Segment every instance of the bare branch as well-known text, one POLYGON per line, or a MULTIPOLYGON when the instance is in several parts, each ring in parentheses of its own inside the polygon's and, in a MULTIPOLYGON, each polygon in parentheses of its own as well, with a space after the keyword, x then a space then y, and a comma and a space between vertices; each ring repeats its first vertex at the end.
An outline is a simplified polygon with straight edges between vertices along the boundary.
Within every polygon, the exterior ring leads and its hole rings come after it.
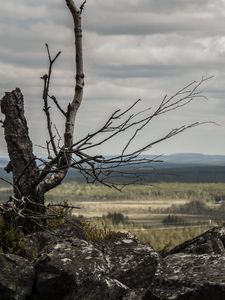
POLYGON ((80 7, 80 13, 81 15, 85 7, 85 5, 87 1, 88 0, 85 0, 80 7))
POLYGON ((48 207, 59 207, 71 209, 82 209, 80 207, 76 206, 74 206, 66 204, 48 204, 47 208, 48 207))
POLYGON ((59 131, 54 123, 54 127, 58 137, 58 140, 57 147, 60 148, 60 143, 62 139, 61 135, 60 135, 59 131))
POLYGON ((44 107, 43 109, 46 115, 47 121, 47 127, 51 144, 53 149, 54 155, 57 156, 58 152, 57 153, 57 148, 55 144, 54 137, 52 130, 52 124, 50 112, 50 108, 48 104, 48 99, 50 83, 51 79, 52 69, 54 63, 58 57, 61 53, 61 51, 58 52, 52 60, 51 55, 48 44, 46 43, 45 45, 46 47, 49 60, 49 65, 48 74, 45 75, 40 78, 44 80, 43 95, 44 107))
POLYGON ((53 96, 48 95, 49 98, 52 99, 55 104, 61 113, 66 117, 66 112, 62 109, 57 100, 55 96, 51 95, 53 96))
MULTIPOLYGON (((75 81, 75 91, 74 96, 72 100, 67 107, 65 128, 64 139, 64 145, 61 151, 58 153, 53 136, 51 126, 50 117, 48 117, 49 111, 48 104, 47 100, 49 83, 49 78, 46 82, 46 89, 45 100, 46 114, 48 122, 48 129, 51 143, 54 153, 57 158, 54 164, 53 162, 51 166, 55 169, 60 171, 56 172, 52 175, 45 177, 52 170, 47 167, 43 170, 38 180, 43 179, 36 188, 38 192, 44 193, 49 190, 60 184, 66 175, 68 171, 71 159, 71 153, 67 150, 72 147, 73 143, 74 130, 74 126, 77 113, 83 98, 84 79, 83 66, 83 55, 82 38, 81 15, 80 11, 75 4, 73 0, 66 0, 66 3, 72 15, 74 23, 75 45, 75 81)), ((49 52, 48 53, 50 62, 49 73, 51 76, 51 69, 53 61, 49 52)))
POLYGON ((12 186, 13 188, 13 184, 9 181, 5 179, 2 177, 0 177, 0 180, 12 186))
POLYGON ((81 17, 79 9, 76 6, 73 0, 66 0, 66 3, 70 10, 73 17, 74 24, 75 40, 75 62, 76 66, 75 73, 76 74, 75 93, 72 102, 68 105, 67 114, 66 112, 67 117, 65 130, 64 143, 65 148, 70 148, 73 143, 74 125, 77 112, 81 103, 83 96, 84 79, 83 66, 83 57, 82 36, 81 17))
POLYGON ((48 159, 53 159, 51 155, 51 151, 49 146, 51 142, 52 141, 46 141, 46 146, 48 154, 48 159))

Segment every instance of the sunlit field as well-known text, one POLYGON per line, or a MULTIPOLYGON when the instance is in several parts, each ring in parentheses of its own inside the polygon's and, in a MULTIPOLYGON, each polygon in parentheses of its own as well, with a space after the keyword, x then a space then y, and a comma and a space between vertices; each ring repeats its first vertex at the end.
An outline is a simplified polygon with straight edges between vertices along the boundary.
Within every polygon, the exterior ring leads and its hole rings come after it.
MULTIPOLYGON (((200 234, 212 227, 220 224, 225 221, 225 184, 219 183, 204 184, 174 183, 160 183, 145 185, 131 185, 124 188, 121 192, 101 185, 94 185, 80 184, 73 182, 68 182, 50 191, 47 197, 47 202, 67 202, 80 208, 73 211, 73 214, 87 218, 91 221, 96 222, 105 222, 110 229, 128 231, 132 233, 144 242, 149 242, 156 250, 169 249, 184 241, 200 234), (116 225, 112 220, 107 218, 108 213, 116 214, 120 214, 127 219, 116 225)), ((2 201, 7 199, 11 191, 10 187, 2 183, 0 186, 0 197, 2 201)))
POLYGON ((128 231, 134 235, 143 242, 151 243, 149 244, 157 251, 166 251, 171 249, 177 245, 187 240, 195 237, 201 234, 212 227, 207 225, 203 226, 173 227, 167 227, 149 228, 147 229, 142 227, 116 226, 113 227, 114 230, 120 230, 128 231))
MULTIPOLYGON (((170 208, 177 210, 177 207, 187 204, 194 200, 203 202, 211 211, 207 213, 200 211, 194 213, 186 208, 186 212, 182 212, 182 216, 187 219, 189 225, 207 224, 209 220, 214 219, 211 214, 213 209, 217 210, 220 204, 225 198, 225 184, 195 184, 173 183, 164 183, 145 185, 133 185, 125 187, 122 192, 100 185, 91 185, 72 183, 66 183, 48 193, 48 201, 60 202, 65 201, 76 205, 80 207, 76 214, 80 214, 86 217, 100 217, 110 212, 117 212, 126 215, 129 219, 130 223, 136 223, 140 225, 148 225, 157 226, 161 225, 162 219, 167 215, 173 213, 179 214, 179 212, 173 211, 170 208)), ((215 219, 222 219, 221 215, 216 214, 215 219)))

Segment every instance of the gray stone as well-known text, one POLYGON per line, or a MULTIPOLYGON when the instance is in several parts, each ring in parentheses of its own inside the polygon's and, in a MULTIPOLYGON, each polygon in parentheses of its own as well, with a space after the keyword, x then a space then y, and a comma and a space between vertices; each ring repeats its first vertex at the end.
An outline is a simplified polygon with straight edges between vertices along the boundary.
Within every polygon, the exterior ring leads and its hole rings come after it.
MULTIPOLYGON (((87 299, 97 300, 104 299, 108 300, 127 299, 127 293, 136 288, 145 288, 150 285, 160 260, 159 256, 149 245, 143 244, 128 233, 117 233, 106 239, 94 244, 75 238, 60 240, 54 242, 54 243, 43 248, 39 257, 36 263, 37 279, 35 289, 35 300, 49 300, 72 299, 70 300, 87 299)), ((137 293, 132 296, 134 298, 137 293)))
POLYGON ((15 255, 9 254, 0 254, 0 300, 23 300, 27 299, 32 293, 32 289, 34 284, 35 276, 34 268, 31 263, 27 260, 21 257, 15 255))
POLYGON ((74 217, 69 220, 67 220, 64 224, 60 225, 57 229, 50 231, 42 231, 34 233, 31 234, 26 236, 26 251, 28 256, 32 258, 36 255, 41 252, 43 248, 47 247, 49 245, 57 243, 59 241, 63 241, 64 239, 73 238, 86 239, 83 227, 81 223, 77 218, 74 217))
POLYGON ((77 291, 78 287, 91 275, 105 273, 107 273, 108 267, 103 257, 102 253, 91 244, 86 241, 73 238, 68 240, 58 241, 44 248, 36 263, 37 278, 36 287, 36 299, 59 300, 68 295, 73 291, 77 291))
POLYGON ((185 242, 177 246, 168 253, 169 254, 181 253, 206 254, 224 254, 225 252, 225 247, 224 249, 225 241, 225 227, 223 226, 221 227, 216 227, 211 229, 199 236, 195 238, 185 242))
POLYGON ((225 299, 225 257, 220 255, 210 255, 206 254, 202 255, 178 254, 167 256, 159 266, 154 279, 142 300, 188 300, 186 299, 195 300, 220 300, 225 299))
POLYGON ((122 300, 142 300, 145 293, 146 289, 140 288, 138 289, 129 290, 123 297, 122 300))
POLYGON ((95 274, 90 276, 89 276, 77 290, 66 298, 65 300, 113 300, 124 299, 123 296, 129 289, 128 287, 124 285, 120 282, 115 279, 112 279, 102 274, 95 274))
POLYGON ((33 263, 36 272, 35 276, 32 263, 20 257, 13 255, 0 255, 0 300, 137 300, 220 300, 225 299, 225 257, 223 250, 225 239, 225 233, 224 226, 212 229, 201 235, 176 247, 164 258, 154 251, 150 245, 142 243, 129 233, 115 233, 106 239, 93 243, 84 240, 79 228, 73 231, 68 223, 51 233, 46 232, 30 235, 31 248, 37 245, 40 251, 37 260, 33 263))
POLYGON ((149 285, 154 277, 160 258, 159 254, 154 251, 150 245, 142 243, 138 240, 132 235, 128 233, 123 233, 119 232, 108 239, 106 239, 98 243, 97 247, 102 250, 105 258, 109 265, 110 277, 118 280, 124 284, 131 288, 143 288, 149 286, 149 285))

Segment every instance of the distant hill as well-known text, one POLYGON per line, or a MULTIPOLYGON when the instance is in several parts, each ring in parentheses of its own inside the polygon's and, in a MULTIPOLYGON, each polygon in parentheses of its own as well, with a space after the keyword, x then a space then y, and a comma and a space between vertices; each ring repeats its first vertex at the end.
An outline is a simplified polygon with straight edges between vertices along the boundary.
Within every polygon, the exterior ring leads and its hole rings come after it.
POLYGON ((225 155, 210 155, 194 153, 176 153, 178 154, 174 154, 162 156, 162 160, 165 162, 170 163, 180 164, 203 165, 210 165, 219 166, 224 165, 225 167, 225 155))
MULTIPOLYGON (((152 159, 156 158, 164 162, 157 162, 139 165, 137 169, 131 166, 124 167, 121 171, 128 171, 132 174, 137 174, 143 182, 225 182, 225 155, 209 155, 194 153, 178 153, 176 154, 166 155, 158 157, 155 155, 150 155, 144 156, 145 158, 152 159)), ((71 169, 66 179, 68 182, 73 180, 81 182, 85 181, 81 174, 75 170, 71 169)), ((6 166, 8 159, 5 157, 0 157, 0 176, 9 180, 11 175, 7 174, 2 168, 6 166)), ((125 180, 123 176, 117 175, 117 181, 121 182, 125 180)))
MULTIPOLYGON (((210 155, 190 153, 177 153, 179 154, 174 154, 157 157, 156 155, 146 156, 144 158, 152 159, 156 158, 162 161, 162 162, 145 163, 135 168, 131 166, 123 167, 125 168, 118 170, 120 171, 138 175, 142 182, 148 183, 149 182, 200 182, 204 183, 217 182, 225 182, 225 156, 221 155, 210 155)), ((67 179, 70 180, 83 181, 82 176, 77 171, 71 170, 67 179)), ((118 174, 117 177, 117 182, 122 182, 126 181, 125 177, 118 174)))

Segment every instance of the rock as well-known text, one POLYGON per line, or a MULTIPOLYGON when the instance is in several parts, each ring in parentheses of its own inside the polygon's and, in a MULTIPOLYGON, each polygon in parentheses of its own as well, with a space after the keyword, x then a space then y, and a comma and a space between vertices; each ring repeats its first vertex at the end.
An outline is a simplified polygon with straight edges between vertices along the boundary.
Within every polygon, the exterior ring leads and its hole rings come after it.
POLYGON ((221 227, 216 227, 211 229, 199 236, 195 238, 185 242, 177 246, 168 253, 169 254, 181 253, 206 254, 224 254, 225 252, 225 247, 224 249, 225 241, 225 227, 223 226, 221 227))
MULTIPOLYGON (((56 241, 54 243, 43 248, 36 264, 37 279, 35 289, 36 293, 34 299, 37 300, 52 300, 69 299, 73 300, 80 299, 89 300, 87 299, 96 300, 100 299, 113 300, 122 299, 123 295, 127 299, 127 293, 134 289, 145 288, 151 283, 158 265, 160 259, 158 254, 149 246, 141 243, 131 235, 126 233, 117 233, 106 239, 94 244, 75 238, 67 239, 56 241)), ((138 294, 135 291, 136 299, 138 294)), ((134 292, 132 298, 135 299, 134 292)))
POLYGON ((206 254, 202 255, 190 254, 176 254, 167 256, 159 266, 154 279, 151 284, 144 297, 143 300, 198 300, 220 300, 225 299, 225 286, 224 282, 225 274, 225 257, 220 255, 210 255, 206 254))
POLYGON ((53 232, 54 235, 65 239, 66 238, 71 238, 69 237, 77 238, 82 240, 86 240, 86 236, 85 234, 83 225, 79 219, 75 217, 73 217, 65 221, 65 223, 61 225, 56 229, 53 232))
POLYGON ((62 297, 68 296, 70 293, 78 290, 78 286, 81 286, 90 275, 105 274, 108 270, 108 266, 104 259, 103 254, 91 244, 86 241, 73 238, 70 239, 56 242, 44 248, 36 264, 37 279, 36 286, 36 299, 47 300, 52 300, 50 299, 58 300, 65 299, 62 297))
POLYGON ((136 289, 130 290, 123 296, 122 300, 142 300, 145 293, 146 289, 140 288, 141 289, 136 289))
MULTIPOLYGON (((124 299, 123 296, 129 289, 128 287, 124 285, 120 282, 114 279, 112 279, 102 274, 95 274, 90 276, 83 282, 83 283, 74 293, 69 295, 65 300, 100 300, 113 300, 124 299)), ((135 300, 137 300, 136 297, 135 300)))
POLYGON ((0 254, 0 300, 23 300, 27 299, 32 293, 35 277, 34 267, 32 265, 29 261, 21 257, 15 255, 9 254, 0 254))
POLYGON ((220 300, 225 299, 225 257, 224 253, 225 235, 224 226, 212 229, 201 235, 176 247, 164 259, 147 244, 142 243, 129 233, 113 233, 106 239, 93 243, 86 241, 82 229, 74 224, 68 223, 55 230, 52 235, 48 232, 34 234, 29 237, 30 249, 37 247, 39 252, 37 259, 32 263, 23 258, 13 255, 0 254, 0 300, 138 300, 220 300))
POLYGON ((28 256, 32 259, 40 253, 42 249, 48 245, 54 244, 65 239, 72 238, 86 239, 85 236, 84 230, 82 224, 77 218, 74 217, 69 220, 67 220, 64 224, 60 225, 57 229, 51 231, 42 231, 34 233, 31 234, 26 237, 26 251, 28 256))
POLYGON ((118 280, 125 285, 131 288, 143 288, 149 286, 149 285, 155 274, 158 264, 160 260, 160 256, 148 245, 144 244, 139 241, 132 235, 128 233, 122 233, 120 232, 113 235, 109 238, 102 241, 95 246, 102 251, 106 260, 109 265, 109 269, 110 277, 118 280))

